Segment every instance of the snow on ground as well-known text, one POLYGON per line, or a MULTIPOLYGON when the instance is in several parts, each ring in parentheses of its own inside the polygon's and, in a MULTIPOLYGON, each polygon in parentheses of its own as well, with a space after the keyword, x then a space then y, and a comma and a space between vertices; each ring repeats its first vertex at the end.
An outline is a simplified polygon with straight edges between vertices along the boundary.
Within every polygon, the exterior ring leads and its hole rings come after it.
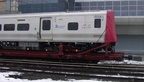
POLYGON ((122 61, 102 61, 97 64, 137 64, 144 65, 144 61, 137 61, 129 60, 126 60, 122 61))
POLYGON ((21 79, 17 79, 9 77, 9 75, 19 75, 22 73, 16 72, 0 72, 0 82, 104 82, 104 81, 90 80, 77 80, 71 79, 67 81, 58 80, 56 81, 57 80, 47 79, 33 80, 21 79))
MULTIPOLYGON (((99 81, 95 79, 96 80, 79 80, 71 79, 67 81, 57 80, 58 81, 54 80, 50 79, 51 78, 47 79, 34 80, 20 79, 16 79, 8 76, 11 75, 21 75, 21 73, 17 72, 0 72, 0 82, 105 82, 105 81, 99 81)), ((144 61, 140 61, 142 62, 138 61, 129 60, 125 60, 123 61, 119 62, 121 61, 102 61, 97 64, 139 64, 144 65, 144 61)), ((108 81, 110 82, 112 81, 108 81)), ((107 81, 106 82, 109 82, 107 81)))

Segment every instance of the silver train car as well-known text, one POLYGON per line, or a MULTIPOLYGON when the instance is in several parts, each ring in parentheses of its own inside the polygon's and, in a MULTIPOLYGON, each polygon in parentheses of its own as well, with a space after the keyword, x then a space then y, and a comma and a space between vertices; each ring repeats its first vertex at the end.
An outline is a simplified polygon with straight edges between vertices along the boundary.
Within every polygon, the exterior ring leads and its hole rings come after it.
POLYGON ((65 50, 65 51, 76 52, 82 51, 101 45, 105 43, 110 43, 113 47, 117 41, 115 26, 115 23, 113 11, 109 10, 104 10, 106 11, 101 11, 81 12, 65 12, 45 13, 36 13, 24 14, 4 15, 0 15, 0 48, 2 49, 6 49, 35 50, 58 51, 58 46, 60 42, 63 42, 65 50))

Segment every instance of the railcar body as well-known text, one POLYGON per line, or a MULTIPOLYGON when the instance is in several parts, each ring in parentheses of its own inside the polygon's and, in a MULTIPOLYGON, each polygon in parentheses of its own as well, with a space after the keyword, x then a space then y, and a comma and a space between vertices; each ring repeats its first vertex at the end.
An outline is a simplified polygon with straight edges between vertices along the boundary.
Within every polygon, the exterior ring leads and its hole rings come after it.
POLYGON ((43 58, 58 59, 79 60, 97 61, 98 60, 122 60, 124 55, 124 53, 115 52, 114 46, 117 41, 116 33, 114 16, 113 11, 109 10, 105 10, 107 11, 77 12, 67 12, 45 13, 34 13, 28 14, 6 15, 1 15, 0 18, 0 56, 9 56, 22 57, 43 58))
POLYGON ((2 49, 14 49, 33 50, 58 50, 58 48, 59 42, 63 42, 65 44, 65 48, 67 48, 68 49, 64 51, 69 51, 68 48, 71 48, 71 51, 76 51, 74 52, 86 50, 93 47, 98 46, 105 43, 111 43, 112 47, 117 41, 117 39, 115 29, 115 24, 114 15, 112 11, 110 10, 106 10, 108 11, 85 12, 66 12, 46 13, 35 13, 27 14, 7 15, 1 15, 0 18, 0 44, 2 49), (75 48, 72 49, 72 47, 75 47, 75 48), (71 47, 67 47, 70 45, 71 47))

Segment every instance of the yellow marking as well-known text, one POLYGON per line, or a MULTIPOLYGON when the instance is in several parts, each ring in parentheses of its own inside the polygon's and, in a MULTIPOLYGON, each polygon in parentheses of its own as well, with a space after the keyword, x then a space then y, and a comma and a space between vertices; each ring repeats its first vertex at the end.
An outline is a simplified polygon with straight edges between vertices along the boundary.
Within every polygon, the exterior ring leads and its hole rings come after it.
POLYGON ((8 41, 7 44, 10 44, 8 41))

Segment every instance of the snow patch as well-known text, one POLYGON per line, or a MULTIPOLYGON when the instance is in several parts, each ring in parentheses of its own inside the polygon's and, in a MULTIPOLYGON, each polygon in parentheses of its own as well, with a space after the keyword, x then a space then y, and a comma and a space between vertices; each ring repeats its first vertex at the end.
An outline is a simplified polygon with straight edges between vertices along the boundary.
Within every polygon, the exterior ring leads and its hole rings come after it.
MULTIPOLYGON (((79 80, 71 79, 67 81, 58 80, 56 81, 57 80, 48 79, 34 80, 21 79, 17 79, 9 77, 9 75, 20 75, 23 73, 15 72, 0 72, 0 82, 105 82, 103 81, 97 81, 96 79, 92 80, 79 80)), ((109 80, 109 82, 110 82, 110 81, 109 80)))
POLYGON ((97 63, 100 64, 137 64, 144 65, 144 61, 137 61, 129 60, 125 60, 123 61, 102 61, 97 63))

